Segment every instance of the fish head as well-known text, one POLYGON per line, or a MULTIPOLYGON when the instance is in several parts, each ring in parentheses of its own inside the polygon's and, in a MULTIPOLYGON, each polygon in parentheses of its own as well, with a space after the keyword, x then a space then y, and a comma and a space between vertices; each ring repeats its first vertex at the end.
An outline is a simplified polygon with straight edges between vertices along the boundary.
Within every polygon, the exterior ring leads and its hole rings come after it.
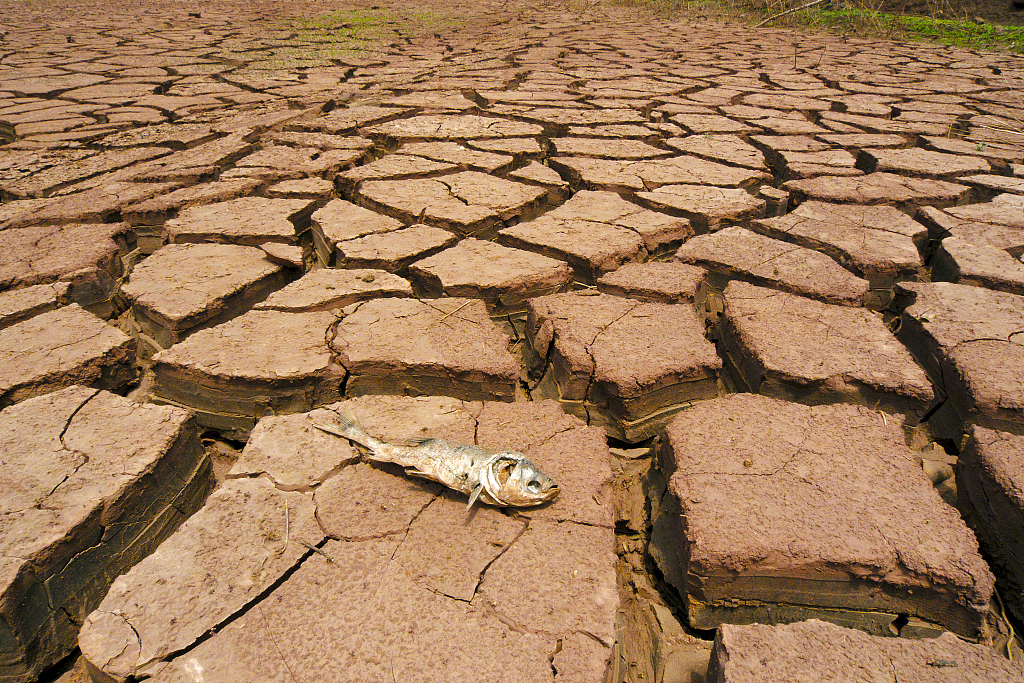
POLYGON ((512 452, 499 453, 493 464, 493 480, 499 485, 492 496, 501 504, 519 507, 526 507, 539 505, 555 498, 560 492, 558 485, 535 465, 521 454, 512 452))

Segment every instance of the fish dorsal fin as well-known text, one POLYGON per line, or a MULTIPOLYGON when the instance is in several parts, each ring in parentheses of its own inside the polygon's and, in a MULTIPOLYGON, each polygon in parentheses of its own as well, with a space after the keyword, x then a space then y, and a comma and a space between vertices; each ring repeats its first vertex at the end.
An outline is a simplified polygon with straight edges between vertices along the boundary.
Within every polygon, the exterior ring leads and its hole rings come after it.
POLYGON ((479 483, 472 491, 467 505, 467 510, 472 507, 479 497, 483 490, 483 484, 479 483))

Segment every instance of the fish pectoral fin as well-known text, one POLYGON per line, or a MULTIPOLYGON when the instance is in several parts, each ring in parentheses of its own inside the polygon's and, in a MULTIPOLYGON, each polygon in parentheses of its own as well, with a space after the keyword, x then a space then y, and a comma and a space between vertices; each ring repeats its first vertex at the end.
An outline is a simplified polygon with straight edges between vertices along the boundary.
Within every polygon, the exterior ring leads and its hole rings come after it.
POLYGON ((471 508, 478 499, 483 490, 483 485, 484 484, 480 483, 473 489, 470 495, 469 500, 467 504, 467 510, 471 508))
POLYGON ((405 445, 414 446, 422 446, 430 444, 436 441, 436 439, 432 437, 412 437, 405 442, 405 445))

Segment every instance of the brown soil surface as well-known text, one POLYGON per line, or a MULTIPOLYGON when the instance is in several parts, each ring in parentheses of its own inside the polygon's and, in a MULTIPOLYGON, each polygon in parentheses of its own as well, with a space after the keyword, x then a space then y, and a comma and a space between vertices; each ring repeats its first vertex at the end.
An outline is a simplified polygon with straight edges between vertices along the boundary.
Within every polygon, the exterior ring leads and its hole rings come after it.
MULTIPOLYGON (((1004 671, 1010 620, 1024 619, 1020 600, 995 601, 1022 583, 1021 549, 998 528, 1021 521, 1019 466, 1005 457, 1024 435, 1024 152, 1024 57, 652 15, 602 0, 431 0, 411 6, 389 0, 32 1, 0 7, 0 548, 0 681, 124 681, 459 680, 663 683, 690 681, 719 680, 766 680, 757 667, 794 672, 817 639, 830 638, 828 662, 892 679, 883 651, 1004 671), (522 452, 561 487, 558 498, 535 508, 465 507, 466 495, 365 458, 351 442, 316 428, 352 408, 373 436, 407 444, 435 437, 486 449, 522 452), (750 662, 750 678, 737 678, 723 659, 750 662), (903 636, 889 650, 863 633, 903 636), (980 644, 954 649, 947 630, 980 644), (832 625, 784 627, 814 617, 832 625)), ((1016 22, 1019 12, 1006 1, 962 7, 989 20, 1016 22)))

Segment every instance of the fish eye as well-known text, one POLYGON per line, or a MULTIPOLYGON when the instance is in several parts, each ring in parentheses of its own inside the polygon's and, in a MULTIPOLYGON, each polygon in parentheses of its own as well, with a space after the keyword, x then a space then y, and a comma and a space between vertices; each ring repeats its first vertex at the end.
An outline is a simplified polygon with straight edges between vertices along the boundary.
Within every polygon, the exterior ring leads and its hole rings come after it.
POLYGON ((529 482, 526 487, 530 493, 539 493, 541 489, 541 485, 540 482, 534 479, 529 482))

